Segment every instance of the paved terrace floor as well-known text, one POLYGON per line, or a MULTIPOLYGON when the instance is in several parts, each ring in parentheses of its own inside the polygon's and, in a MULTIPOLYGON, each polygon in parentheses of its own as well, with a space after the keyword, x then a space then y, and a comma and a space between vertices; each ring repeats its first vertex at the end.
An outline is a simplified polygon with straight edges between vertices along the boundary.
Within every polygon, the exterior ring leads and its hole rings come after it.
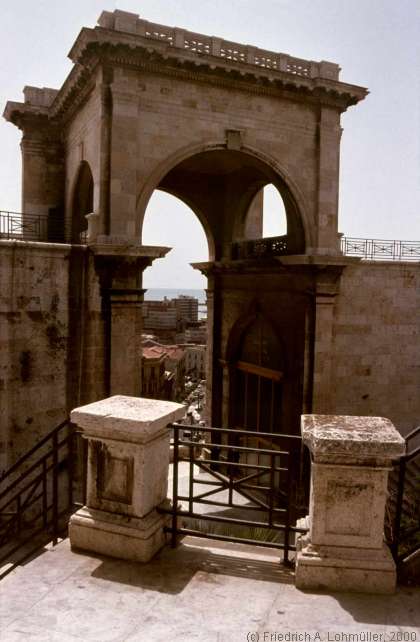
POLYGON ((46 549, 36 558, 9 574, 0 584, 0 642, 40 641, 45 642, 96 641, 145 641, 280 642, 415 642, 420 640, 420 589, 401 588, 394 596, 379 596, 356 594, 314 594, 302 592, 294 587, 292 573, 278 564, 278 554, 272 549, 258 549, 243 545, 215 543, 196 538, 185 538, 177 549, 165 548, 148 564, 132 563, 70 550, 69 540, 64 540, 55 547, 46 549), (294 634, 293 638, 282 637, 288 633, 294 634))

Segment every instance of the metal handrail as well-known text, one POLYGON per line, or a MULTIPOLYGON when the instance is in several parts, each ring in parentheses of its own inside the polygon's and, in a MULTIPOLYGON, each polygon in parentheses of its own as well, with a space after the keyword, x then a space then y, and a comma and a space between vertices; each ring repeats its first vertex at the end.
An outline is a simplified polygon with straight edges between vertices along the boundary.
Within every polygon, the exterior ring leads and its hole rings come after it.
POLYGON ((341 237, 341 250, 344 255, 358 257, 368 260, 391 261, 420 261, 420 242, 418 241, 379 239, 373 239, 349 237, 341 237))
MULTIPOLYGON (((395 508, 395 516, 393 520, 394 529, 392 534, 391 549, 393 556, 397 563, 401 563, 414 553, 420 550, 420 541, 409 547, 409 549, 400 554, 400 548, 401 544, 420 532, 420 514, 417 524, 402 531, 402 521, 404 510, 404 499, 406 490, 407 476, 407 464, 420 454, 420 445, 414 449, 404 454, 397 463, 398 469, 397 494, 395 508)), ((405 438, 406 447, 412 439, 420 434, 420 425, 411 431, 405 438)), ((414 500, 418 501, 420 506, 420 497, 414 500)), ((420 482, 418 493, 420 494, 420 482)))
MULTIPOLYGON (((203 426, 193 426, 194 429, 199 432, 210 432, 253 437, 266 437, 272 439, 277 439, 279 438, 295 440, 300 443, 301 439, 301 435, 295 435, 271 432, 263 432, 250 430, 215 427, 203 426)), ((190 431, 192 427, 190 424, 186 424, 175 422, 168 425, 171 428, 183 429, 187 431, 190 431)), ((273 451, 277 453, 279 451, 273 451)))
POLYGON ((71 422, 67 419, 66 419, 53 429, 38 442, 28 451, 22 456, 7 470, 0 474, 0 482, 2 482, 16 470, 21 467, 23 463, 31 457, 35 452, 41 448, 50 440, 51 440, 54 434, 64 429, 62 428, 71 422))
MULTIPOLYGON (((2 475, 1 482, 16 474, 15 478, 0 493, 2 504, 0 508, 0 566, 6 561, 13 559, 13 563, 0 576, 4 577, 16 564, 20 563, 44 544, 46 539, 41 543, 34 540, 35 536, 47 533, 54 546, 64 525, 59 521, 62 516, 75 511, 81 504, 74 501, 73 484, 76 472, 75 441, 78 434, 69 420, 65 420, 45 436, 2 475), (35 542, 28 553, 24 547, 35 542), (21 549, 22 560, 15 555, 21 549)), ((83 503, 85 501, 86 483, 86 443, 83 439, 83 467, 80 477, 83 503)))

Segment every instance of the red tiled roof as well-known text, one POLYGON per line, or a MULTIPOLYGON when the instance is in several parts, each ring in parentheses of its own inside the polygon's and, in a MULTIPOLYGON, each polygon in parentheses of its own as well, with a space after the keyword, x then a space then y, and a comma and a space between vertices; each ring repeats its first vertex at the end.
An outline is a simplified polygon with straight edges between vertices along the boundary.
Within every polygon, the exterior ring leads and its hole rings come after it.
POLYGON ((164 346, 152 346, 150 347, 143 347, 142 354, 143 358, 148 359, 156 359, 163 356, 168 356, 166 350, 162 347, 164 346))

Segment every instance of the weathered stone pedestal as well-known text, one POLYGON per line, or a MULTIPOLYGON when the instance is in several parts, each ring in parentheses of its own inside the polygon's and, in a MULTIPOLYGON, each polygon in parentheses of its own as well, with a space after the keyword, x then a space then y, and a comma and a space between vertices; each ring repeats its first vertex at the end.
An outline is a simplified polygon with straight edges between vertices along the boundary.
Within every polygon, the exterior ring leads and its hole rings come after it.
POLYGON ((405 442, 389 420, 378 417, 303 415, 302 420, 302 435, 304 442, 310 449, 312 458, 310 513, 306 521, 309 527, 309 533, 297 541, 296 587, 305 589, 375 593, 393 593, 396 583, 396 569, 391 555, 383 540, 383 533, 388 474, 392 460, 404 454, 405 442))
POLYGON ((120 558, 146 562, 165 544, 165 517, 156 511, 157 507, 166 501, 169 460, 169 432, 167 425, 183 416, 185 409, 181 404, 170 402, 123 396, 114 396, 107 399, 73 410, 70 419, 82 429, 84 438, 88 439, 87 505, 72 516, 69 525, 71 546, 120 558))

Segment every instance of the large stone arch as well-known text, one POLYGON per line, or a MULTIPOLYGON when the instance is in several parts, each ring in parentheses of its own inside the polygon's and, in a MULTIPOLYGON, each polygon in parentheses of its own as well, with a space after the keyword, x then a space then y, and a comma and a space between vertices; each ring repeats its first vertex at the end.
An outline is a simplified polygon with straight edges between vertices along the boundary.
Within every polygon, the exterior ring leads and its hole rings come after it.
MULTIPOLYGON (((166 188, 160 187, 158 191, 162 191, 173 196, 181 201, 191 209, 197 217, 199 221, 203 228, 206 238, 208 246, 208 252, 209 260, 214 260, 214 256, 215 252, 214 247, 214 240, 206 218, 203 213, 197 205, 189 200, 187 196, 174 190, 166 188)), ((144 215, 143 217, 142 224, 144 223, 144 215)))
POLYGON ((137 197, 136 208, 136 234, 141 238, 143 221, 147 206, 153 192, 158 189, 171 193, 185 202, 196 214, 203 226, 209 243, 209 254, 211 259, 215 258, 216 251, 212 251, 216 243, 211 223, 206 216, 203 206, 180 190, 163 184, 168 176, 186 163, 191 163, 195 159, 214 152, 235 154, 247 161, 254 162, 259 171, 259 176, 255 175, 254 181, 244 185, 237 203, 237 213, 231 223, 231 232, 225 242, 239 240, 243 235, 243 229, 247 212, 250 204, 258 191, 267 184, 273 183, 279 191, 285 203, 289 225, 295 238, 300 237, 299 241, 294 244, 299 249, 294 253, 304 253, 306 248, 312 247, 316 234, 314 222, 309 213, 310 209, 305 202, 305 198, 299 189, 297 184, 285 169, 277 161, 260 150, 244 145, 238 150, 230 150, 225 142, 210 141, 206 143, 190 145, 178 150, 156 166, 143 185, 137 197))

